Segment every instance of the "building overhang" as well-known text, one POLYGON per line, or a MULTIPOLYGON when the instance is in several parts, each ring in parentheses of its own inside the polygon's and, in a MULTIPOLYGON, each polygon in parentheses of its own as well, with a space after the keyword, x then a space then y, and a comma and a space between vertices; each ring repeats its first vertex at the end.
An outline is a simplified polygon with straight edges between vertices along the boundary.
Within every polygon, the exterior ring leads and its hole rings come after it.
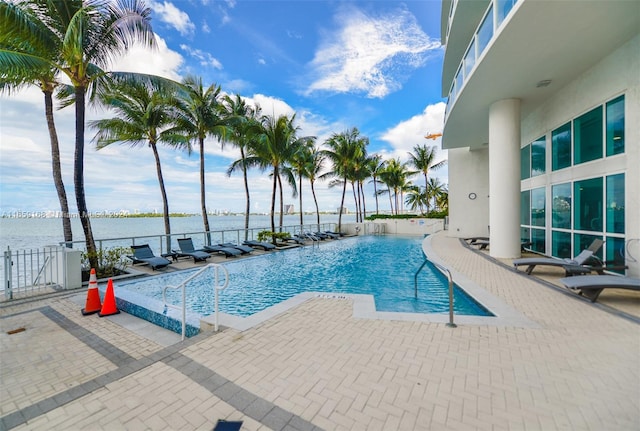
POLYGON ((522 0, 517 3, 509 17, 484 53, 475 69, 458 94, 456 101, 449 109, 443 133, 443 149, 469 147, 473 149, 486 147, 488 140, 488 118, 490 105, 497 100, 516 98, 521 100, 521 114, 523 118, 537 108, 556 92, 640 32, 640 1, 544 1, 522 0), (547 86, 540 86, 541 81, 551 81, 547 86))

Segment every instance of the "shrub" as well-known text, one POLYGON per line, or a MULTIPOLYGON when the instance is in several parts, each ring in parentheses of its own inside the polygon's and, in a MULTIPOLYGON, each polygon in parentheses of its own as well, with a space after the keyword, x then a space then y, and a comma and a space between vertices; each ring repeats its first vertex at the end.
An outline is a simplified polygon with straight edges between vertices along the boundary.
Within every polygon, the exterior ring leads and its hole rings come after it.
POLYGON ((283 239, 291 237, 290 233, 286 232, 275 232, 264 230, 266 231, 260 231, 257 236, 257 240, 260 241, 265 241, 274 242, 278 239, 283 239))
POLYGON ((98 264, 96 271, 97 278, 102 278, 114 276, 122 273, 122 269, 126 266, 126 255, 131 253, 131 249, 127 247, 116 247, 108 249, 100 249, 93 253, 91 253, 84 251, 81 256, 81 260, 83 271, 90 271, 90 258, 94 258, 97 260, 98 264))

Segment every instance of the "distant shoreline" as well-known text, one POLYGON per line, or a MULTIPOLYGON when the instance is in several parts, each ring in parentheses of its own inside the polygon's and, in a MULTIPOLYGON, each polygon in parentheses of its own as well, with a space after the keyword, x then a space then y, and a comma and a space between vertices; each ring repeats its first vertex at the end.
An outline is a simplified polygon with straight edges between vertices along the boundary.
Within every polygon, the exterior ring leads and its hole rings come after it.
MULTIPOLYGON (((1 219, 58 219, 63 218, 62 212, 48 211, 17 211, 15 212, 3 212, 0 216, 1 219)), ((117 212, 105 211, 103 212, 95 212, 90 214, 90 218, 94 219, 105 218, 162 218, 164 214, 158 213, 137 213, 133 214, 124 212, 117 212)), ((200 214, 190 213, 170 213, 169 217, 173 218, 186 217, 191 217, 200 216, 200 214)), ((245 216, 245 213, 228 213, 220 214, 212 213, 207 216, 214 217, 241 216, 245 216)), ((338 215, 338 212, 321 211, 319 215, 338 215)), ((76 219, 80 218, 79 213, 72 213, 67 216, 71 219, 76 219)), ((268 213, 250 213, 250 216, 268 216, 268 213)), ((284 214, 288 216, 300 216, 299 212, 284 214)), ((305 212, 304 215, 315 215, 315 212, 305 212)), ((280 212, 274 215, 279 216, 280 212)))

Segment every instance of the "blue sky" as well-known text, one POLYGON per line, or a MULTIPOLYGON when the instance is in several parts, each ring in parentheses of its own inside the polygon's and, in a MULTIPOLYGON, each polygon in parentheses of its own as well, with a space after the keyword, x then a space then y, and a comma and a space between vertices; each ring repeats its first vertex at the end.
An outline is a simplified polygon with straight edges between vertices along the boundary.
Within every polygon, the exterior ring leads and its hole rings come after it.
MULTIPOLYGON (((154 51, 136 47, 114 62, 112 69, 158 74, 178 80, 190 73, 201 77, 206 85, 218 83, 226 93, 242 95, 248 102, 260 104, 264 114, 295 114, 302 134, 316 136, 319 145, 333 133, 356 127, 370 139, 369 152, 407 160, 407 152, 418 144, 440 145, 440 139, 426 141, 423 135, 442 131, 444 103, 440 90, 443 49, 440 44, 440 1, 284 1, 156 0, 146 2, 152 8, 152 23, 159 47, 154 51)), ((50 146, 45 122, 42 93, 36 88, 0 97, 0 209, 2 213, 60 210, 51 174, 50 146)), ((89 211, 161 211, 161 202, 153 155, 147 147, 112 146, 96 152, 92 139, 96 131, 86 128, 85 183, 89 211)), ((207 203, 209 210, 240 212, 244 209, 244 191, 240 175, 226 176, 224 171, 240 154, 228 145, 223 148, 214 138, 206 141, 207 203)), ((199 212, 198 155, 162 148, 160 154, 171 212, 199 212)), ((74 118, 72 107, 54 113, 60 139, 63 175, 71 209, 75 211, 73 187, 74 118)), ((253 212, 267 212, 270 205, 271 182, 267 174, 256 170, 249 176, 253 212)), ((326 183, 316 184, 320 210, 334 210, 340 203, 340 188, 329 189, 326 183)), ((310 191, 307 184, 303 189, 303 210, 314 210, 310 191)), ((110 114, 89 108, 88 119, 102 118, 110 114)), ((297 211, 298 201, 285 189, 285 204, 294 204, 297 211)), ((447 168, 432 173, 446 183, 447 168)), ((373 208, 373 188, 367 191, 368 208, 373 208)), ((381 209, 388 210, 388 199, 381 200, 381 209)), ((446 151, 439 150, 439 159, 446 158, 446 151)), ((423 184, 419 174, 412 181, 423 184)), ((347 195, 346 207, 354 208, 347 195)))

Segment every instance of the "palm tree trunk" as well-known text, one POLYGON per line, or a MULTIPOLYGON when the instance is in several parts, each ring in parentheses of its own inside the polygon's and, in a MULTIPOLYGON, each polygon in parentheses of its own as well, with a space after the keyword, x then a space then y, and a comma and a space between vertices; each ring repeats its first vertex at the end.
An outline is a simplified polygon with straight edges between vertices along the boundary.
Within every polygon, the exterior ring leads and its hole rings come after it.
MULTIPOLYGON (((283 197, 283 189, 281 179, 279 173, 278 174, 277 178, 278 182, 279 192, 280 206, 279 227, 279 231, 281 232, 282 231, 283 223, 284 210, 283 197)), ((275 237, 274 240, 275 242, 275 237)))
POLYGON ((302 175, 299 175, 299 184, 300 182, 299 189, 299 195, 300 215, 300 220, 301 230, 304 223, 303 222, 303 212, 302 207, 303 203, 302 198, 302 175))
POLYGON ((359 219, 360 215, 358 202, 356 194, 354 182, 351 182, 353 195, 354 199, 355 210, 356 214, 356 222, 357 222, 361 221, 359 219))
POLYGON ((374 176, 373 180, 374 188, 374 194, 376 206, 376 214, 379 214, 379 205, 377 188, 376 183, 376 179, 374 176))
POLYGON ((347 178, 345 176, 343 183, 343 189, 342 193, 341 204, 339 210, 338 228, 338 232, 341 232, 341 221, 344 205, 344 201, 346 193, 347 178))
POLYGON ((90 218, 86 204, 84 185, 84 143, 85 121, 85 87, 79 85, 75 87, 75 97, 76 135, 74 161, 74 184, 77 207, 85 238, 86 248, 91 268, 98 269, 98 261, 96 251, 95 243, 92 232, 90 218))
POLYGON ((151 146, 154 156, 156 164, 157 175, 160 187, 162 197, 163 205, 163 215, 165 228, 166 240, 166 253, 170 253, 172 248, 171 245, 171 233, 169 212, 168 201, 162 173, 160 159, 155 142, 150 141, 149 144, 151 146))
POLYGON ((50 137, 52 160, 52 169, 53 177, 60 204, 62 215, 62 220, 64 240, 67 247, 71 248, 73 239, 69 211, 67 196, 62 177, 61 170, 60 160, 59 143, 53 115, 52 90, 43 90, 45 102, 45 114, 50 137))
POLYGON ((311 189, 315 205, 316 209, 317 218, 318 230, 320 229, 320 219, 319 208, 315 192, 314 186, 314 182, 312 181, 310 181, 311 187, 311 189))
POLYGON ((277 168, 278 167, 274 166, 273 177, 273 186, 271 204, 271 214, 270 212, 271 220, 271 231, 275 233, 275 202, 276 198, 277 180, 277 168))
POLYGON ((207 245, 211 245, 210 227, 209 226, 208 217, 206 208, 205 187, 205 171, 204 166, 205 162, 204 157, 204 139, 199 137, 200 163, 200 174, 201 196, 201 208, 204 226, 204 229, 206 233, 207 241, 207 245))
POLYGON ((362 211, 363 217, 362 215, 363 221, 366 219, 366 206, 364 190, 362 182, 359 182, 359 188, 362 201, 362 211))
POLYGON ((245 158, 244 150, 241 146, 240 150, 241 152, 243 174, 245 193, 246 197, 245 220, 245 241, 248 240, 248 234, 250 211, 250 196, 248 183, 247 168, 245 158))

